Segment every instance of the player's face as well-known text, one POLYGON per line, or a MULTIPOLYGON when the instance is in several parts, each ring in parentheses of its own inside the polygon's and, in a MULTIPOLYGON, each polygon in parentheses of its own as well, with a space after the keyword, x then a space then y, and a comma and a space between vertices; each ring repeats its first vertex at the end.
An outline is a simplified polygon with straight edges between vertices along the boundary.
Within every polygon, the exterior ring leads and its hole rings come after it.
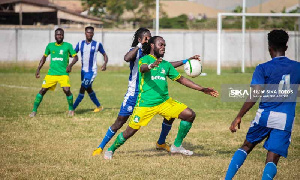
POLYGON ((151 37, 151 33, 150 32, 146 32, 145 34, 144 32, 142 39, 139 38, 139 42, 143 44, 143 43, 148 42, 148 41, 151 37))
POLYGON ((92 41, 92 39, 94 35, 94 31, 91 29, 87 29, 85 32, 87 42, 88 41, 92 41))
POLYGON ((64 32, 59 30, 55 32, 55 39, 57 43, 57 44, 61 44, 63 42, 64 36, 64 32))
POLYGON ((164 39, 160 37, 158 38, 157 38, 154 44, 154 54, 157 58, 164 57, 166 44, 164 39))

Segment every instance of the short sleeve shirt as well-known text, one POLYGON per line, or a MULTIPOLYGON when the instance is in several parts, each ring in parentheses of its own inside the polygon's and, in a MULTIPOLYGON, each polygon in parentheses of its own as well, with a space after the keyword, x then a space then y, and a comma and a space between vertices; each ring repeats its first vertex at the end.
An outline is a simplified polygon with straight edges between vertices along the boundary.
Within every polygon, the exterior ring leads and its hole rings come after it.
POLYGON ((50 67, 48 71, 48 75, 68 75, 70 74, 66 72, 66 69, 69 63, 69 58, 70 54, 73 58, 76 54, 76 53, 70 43, 64 42, 62 44, 58 44, 54 42, 47 44, 44 55, 47 57, 49 55, 51 55, 50 60, 50 67))
POLYGON ((168 89, 167 77, 174 81, 180 78, 181 76, 179 72, 172 66, 172 64, 167 61, 164 60, 160 63, 158 67, 155 67, 149 71, 145 73, 141 73, 140 71, 140 67, 144 64, 148 65, 155 62, 156 58, 152 55, 148 55, 143 57, 139 60, 139 93, 137 101, 137 106, 142 107, 151 107, 156 106, 164 102, 170 98, 169 96, 168 89))

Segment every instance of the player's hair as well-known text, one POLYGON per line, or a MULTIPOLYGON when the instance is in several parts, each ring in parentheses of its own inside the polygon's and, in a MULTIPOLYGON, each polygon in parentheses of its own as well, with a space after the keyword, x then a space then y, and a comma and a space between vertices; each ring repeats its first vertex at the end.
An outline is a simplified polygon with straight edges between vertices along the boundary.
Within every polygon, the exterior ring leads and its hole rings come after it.
POLYGON ((139 28, 135 33, 133 37, 132 47, 133 47, 137 46, 139 42, 138 43, 138 38, 143 38, 143 35, 147 32, 151 32, 146 28, 139 28))
POLYGON ((286 47, 287 41, 288 43, 289 36, 286 31, 285 31, 281 29, 279 30, 273 30, 269 33, 268 34, 268 42, 269 46, 273 47, 276 50, 282 50, 284 51, 286 47))
POLYGON ((64 30, 62 28, 58 28, 55 30, 55 34, 57 31, 62 31, 64 34, 64 30))
POLYGON ((85 27, 85 31, 88 31, 86 30, 90 29, 94 31, 94 27, 90 26, 86 26, 88 27, 85 27))
POLYGON ((151 37, 148 41, 148 42, 143 43, 142 50, 144 54, 150 54, 151 46, 151 44, 155 44, 156 39, 159 38, 163 38, 160 36, 155 36, 151 37))

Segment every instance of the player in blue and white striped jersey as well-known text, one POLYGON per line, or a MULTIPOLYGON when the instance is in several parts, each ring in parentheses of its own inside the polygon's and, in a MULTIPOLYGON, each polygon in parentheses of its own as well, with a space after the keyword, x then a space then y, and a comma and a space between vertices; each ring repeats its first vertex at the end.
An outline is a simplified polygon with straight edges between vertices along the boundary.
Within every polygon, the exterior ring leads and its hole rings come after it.
MULTIPOLYGON (((289 144, 290 146, 292 128, 295 117, 296 99, 299 83, 300 85, 300 63, 292 60, 284 56, 287 49, 287 42, 289 38, 288 34, 282 30, 273 30, 268 35, 269 52, 272 60, 257 66, 252 76, 251 86, 254 90, 264 92, 263 88, 276 84, 277 91, 281 90, 279 85, 282 84, 286 87, 294 86, 295 94, 294 95, 295 99, 291 99, 292 101, 284 99, 276 99, 276 101, 269 99, 265 99, 266 93, 262 93, 262 99, 260 103, 255 117, 250 126, 243 145, 237 150, 233 156, 228 168, 225 179, 226 180, 232 179, 245 160, 247 156, 257 144, 261 142, 265 139, 264 148, 268 150, 264 169, 262 177, 263 180, 274 178, 277 172, 277 164, 281 156, 287 157, 289 144)), ((240 127, 241 119, 253 106, 256 102, 258 98, 253 98, 256 100, 249 102, 250 98, 248 98, 235 119, 229 128, 231 132, 236 132, 236 126, 240 127)))
MULTIPOLYGON (((129 51, 124 57, 125 61, 130 63, 129 68, 130 66, 130 73, 129 78, 128 89, 124 97, 124 100, 121 106, 119 114, 115 122, 108 129, 107 133, 98 147, 93 153, 94 156, 100 154, 106 145, 111 139, 115 134, 123 125, 128 119, 130 115, 132 115, 135 106, 139 91, 139 86, 138 88, 139 83, 138 64, 139 59, 145 55, 142 52, 142 44, 146 42, 151 38, 151 34, 149 30, 145 28, 140 28, 135 32, 132 47, 129 51)), ((170 147, 166 144, 165 140, 172 126, 174 119, 168 120, 164 119, 162 126, 162 130, 159 138, 156 144, 156 148, 159 150, 163 150, 170 151, 170 147)), ((180 66, 184 64, 189 60, 193 59, 200 60, 199 55, 194 56, 189 58, 181 61, 170 62, 175 68, 180 66)))
POLYGON ((98 112, 102 110, 103 108, 97 98, 95 93, 92 88, 92 84, 97 74, 97 53, 98 51, 103 55, 104 59, 104 63, 101 68, 102 71, 105 71, 108 60, 108 57, 101 43, 93 40, 94 32, 94 28, 90 26, 89 26, 85 28, 85 32, 86 40, 83 40, 77 43, 75 50, 78 53, 80 50, 82 66, 81 73, 81 81, 82 81, 80 89, 79 94, 73 106, 74 110, 75 110, 84 97, 85 90, 86 91, 87 91, 90 97, 90 98, 96 106, 96 107, 93 112, 98 112))

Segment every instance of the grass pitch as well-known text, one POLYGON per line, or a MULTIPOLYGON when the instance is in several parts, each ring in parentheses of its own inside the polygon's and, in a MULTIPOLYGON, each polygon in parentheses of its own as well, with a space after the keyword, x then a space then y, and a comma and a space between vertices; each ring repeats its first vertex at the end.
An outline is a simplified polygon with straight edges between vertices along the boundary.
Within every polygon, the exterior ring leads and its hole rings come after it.
MULTIPOLYGON (((221 102, 221 98, 213 98, 199 92, 187 88, 175 82, 169 81, 169 92, 171 97, 186 104, 196 112, 197 116, 192 128, 183 143, 184 147, 194 151, 195 155, 188 157, 179 155, 173 156, 165 152, 155 150, 155 143, 159 136, 162 121, 162 117, 156 115, 148 125, 144 127, 121 147, 116 152, 112 161, 103 160, 103 156, 91 157, 93 151, 99 144, 109 127, 115 120, 127 89, 129 71, 127 67, 119 68, 108 67, 107 72, 99 72, 93 86, 99 100, 106 109, 99 113, 92 113, 94 106, 87 94, 77 109, 75 117, 69 119, 66 114, 67 108, 66 97, 58 85, 55 92, 49 91, 44 98, 39 108, 37 118, 28 118, 34 99, 41 87, 42 81, 47 71, 47 67, 43 68, 40 79, 36 79, 34 75, 36 67, 25 67, 1 65, 0 72, 0 143, 1 147, 0 156, 0 179, 7 179, 204 179, 220 179, 224 178, 227 168, 233 154, 242 143, 257 108, 256 104, 244 118, 241 127, 237 133, 233 134, 227 129, 236 115, 243 103, 229 103, 221 102)), ((298 104, 296 108, 296 117, 288 159, 280 158, 276 179, 300 179, 300 109, 298 104)), ((231 70, 223 72, 222 76, 217 76, 213 70, 203 70, 209 75, 195 78, 191 80, 204 86, 214 87, 220 92, 221 84, 250 84, 252 73, 250 68, 249 73, 241 74, 231 70)), ((235 179, 261 179, 263 169, 267 151, 259 144, 249 156, 237 174, 235 179)), ((75 99, 77 97, 80 85, 80 71, 76 67, 70 75, 71 89, 75 99)), ((172 144, 178 131, 179 120, 176 120, 167 139, 172 144)), ((114 140, 116 135, 105 149, 109 147, 114 140)), ((126 124, 117 134, 126 128, 126 124)))

